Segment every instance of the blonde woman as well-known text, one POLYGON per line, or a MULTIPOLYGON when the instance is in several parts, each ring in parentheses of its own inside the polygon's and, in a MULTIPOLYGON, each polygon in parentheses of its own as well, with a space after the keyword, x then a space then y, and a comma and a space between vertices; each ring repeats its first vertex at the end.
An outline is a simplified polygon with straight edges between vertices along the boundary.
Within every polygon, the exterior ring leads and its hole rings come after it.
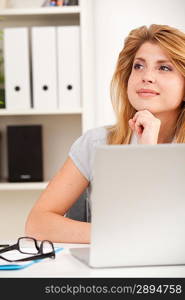
POLYGON ((79 243, 90 243, 90 223, 77 221, 64 217, 66 213, 84 191, 87 188, 89 196, 89 201, 91 201, 91 184, 93 179, 92 172, 93 161, 95 149, 97 145, 106 144, 131 144, 135 143, 142 144, 177 143, 185 143, 185 33, 171 27, 164 25, 152 25, 148 28, 145 26, 132 30, 126 39, 124 46, 119 55, 114 75, 111 84, 111 96, 117 119, 116 125, 108 127, 96 128, 88 131, 78 139, 74 143, 71 148, 67 160, 57 174, 53 178, 32 209, 28 217, 26 224, 26 234, 40 240, 48 239, 54 242, 79 243))

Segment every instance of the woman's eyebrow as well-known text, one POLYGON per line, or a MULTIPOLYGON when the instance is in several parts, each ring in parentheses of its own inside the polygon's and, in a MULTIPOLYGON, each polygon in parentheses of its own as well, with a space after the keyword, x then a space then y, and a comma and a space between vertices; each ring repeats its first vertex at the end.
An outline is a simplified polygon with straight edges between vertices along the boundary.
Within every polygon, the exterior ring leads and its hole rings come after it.
MULTIPOLYGON (((171 63, 171 61, 170 60, 160 59, 161 60, 157 60, 156 63, 171 63)), ((147 61, 143 58, 141 57, 135 57, 135 60, 139 60, 145 62, 147 61)))

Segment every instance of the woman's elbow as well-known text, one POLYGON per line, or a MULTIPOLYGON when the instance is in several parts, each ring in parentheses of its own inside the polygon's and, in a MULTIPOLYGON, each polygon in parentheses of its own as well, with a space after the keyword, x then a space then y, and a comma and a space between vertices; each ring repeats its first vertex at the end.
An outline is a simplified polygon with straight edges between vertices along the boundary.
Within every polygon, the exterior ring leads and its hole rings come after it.
POLYGON ((38 238, 39 228, 39 217, 36 212, 31 212, 27 218, 27 219, 25 223, 25 235, 31 237, 35 237, 33 238, 40 239, 38 238))

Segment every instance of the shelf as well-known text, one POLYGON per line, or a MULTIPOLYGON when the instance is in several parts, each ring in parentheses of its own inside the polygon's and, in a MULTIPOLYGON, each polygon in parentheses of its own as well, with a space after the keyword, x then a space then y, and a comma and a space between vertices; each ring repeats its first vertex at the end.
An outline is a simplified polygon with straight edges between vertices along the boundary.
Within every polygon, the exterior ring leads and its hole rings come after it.
POLYGON ((57 115, 78 114, 82 114, 82 109, 70 110, 62 111, 58 110, 50 111, 38 111, 34 110, 16 111, 11 111, 4 109, 0 109, 0 116, 4 116, 19 115, 57 115))
POLYGON ((78 6, 66 6, 62 7, 47 7, 29 8, 18 8, 0 9, 0 16, 6 16, 31 15, 44 15, 69 14, 79 14, 80 12, 80 7, 78 6))
POLYGON ((0 191, 4 191, 25 190, 41 190, 45 189, 48 183, 49 182, 33 182, 23 183, 21 182, 17 183, 13 183, 8 182, 4 183, 0 183, 0 191))

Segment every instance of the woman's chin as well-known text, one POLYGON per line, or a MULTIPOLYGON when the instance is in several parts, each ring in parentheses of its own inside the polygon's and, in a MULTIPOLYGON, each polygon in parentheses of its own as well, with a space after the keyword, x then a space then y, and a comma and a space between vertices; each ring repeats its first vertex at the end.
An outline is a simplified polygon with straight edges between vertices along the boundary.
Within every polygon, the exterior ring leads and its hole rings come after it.
POLYGON ((158 111, 158 110, 150 105, 134 105, 136 106, 132 106, 137 110, 135 111, 140 111, 147 110, 153 114, 154 114, 160 111, 158 111))

